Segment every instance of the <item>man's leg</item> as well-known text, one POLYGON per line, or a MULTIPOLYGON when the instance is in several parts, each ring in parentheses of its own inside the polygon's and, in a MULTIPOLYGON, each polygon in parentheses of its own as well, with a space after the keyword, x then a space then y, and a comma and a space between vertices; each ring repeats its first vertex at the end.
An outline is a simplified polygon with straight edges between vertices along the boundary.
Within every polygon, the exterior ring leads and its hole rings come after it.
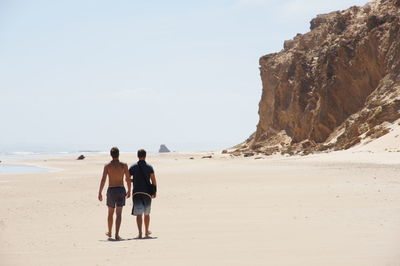
POLYGON ((117 207, 116 210, 116 229, 115 238, 116 240, 120 240, 121 239, 119 235, 119 233, 122 217, 122 211, 123 207, 117 207))
POLYGON ((150 219, 150 215, 144 215, 145 231, 145 236, 147 237, 152 233, 149 230, 150 219))
POLYGON ((137 225, 139 233, 138 238, 142 238, 142 215, 137 215, 136 218, 137 225))
POLYGON ((105 234, 109 237, 111 237, 112 233, 113 217, 114 212, 114 208, 110 207, 108 207, 108 232, 105 234))

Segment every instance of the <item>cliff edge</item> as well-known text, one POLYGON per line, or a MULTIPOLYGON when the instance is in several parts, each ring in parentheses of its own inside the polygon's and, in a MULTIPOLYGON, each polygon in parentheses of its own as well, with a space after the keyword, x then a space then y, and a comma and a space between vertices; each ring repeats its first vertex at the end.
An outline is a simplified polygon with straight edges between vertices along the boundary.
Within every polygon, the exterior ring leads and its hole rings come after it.
POLYGON ((260 73, 263 87, 261 100, 259 104, 259 121, 256 132, 243 143, 235 147, 234 153, 255 152, 270 154, 277 152, 293 154, 305 154, 318 151, 347 149, 361 142, 368 141, 381 137, 390 131, 390 125, 400 118, 400 0, 377 0, 360 7, 354 6, 346 10, 319 15, 311 21, 311 31, 305 34, 299 34, 292 39, 284 42, 284 48, 281 52, 262 56, 260 60, 260 73))

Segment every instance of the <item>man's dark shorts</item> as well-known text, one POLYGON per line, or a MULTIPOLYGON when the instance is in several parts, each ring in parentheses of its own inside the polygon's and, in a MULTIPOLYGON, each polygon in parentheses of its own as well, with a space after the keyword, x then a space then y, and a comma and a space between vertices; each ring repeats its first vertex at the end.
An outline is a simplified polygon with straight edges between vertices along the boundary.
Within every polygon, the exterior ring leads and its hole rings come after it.
POLYGON ((143 215, 141 214, 149 215, 151 210, 151 204, 152 200, 150 196, 147 194, 138 193, 133 195, 133 202, 132 215, 143 215))
POLYGON ((109 187, 107 191, 107 206, 113 208, 117 207, 121 207, 125 205, 125 203, 126 191, 124 187, 109 187))

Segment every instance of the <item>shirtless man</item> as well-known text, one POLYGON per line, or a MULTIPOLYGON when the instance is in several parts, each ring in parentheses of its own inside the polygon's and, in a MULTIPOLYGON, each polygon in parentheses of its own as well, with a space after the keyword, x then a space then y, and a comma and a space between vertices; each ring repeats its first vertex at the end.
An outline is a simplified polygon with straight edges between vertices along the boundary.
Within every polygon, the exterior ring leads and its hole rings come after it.
POLYGON ((102 202, 102 192, 108 175, 109 184, 107 192, 108 220, 108 231, 106 235, 111 238, 112 232, 113 218, 114 212, 116 209, 115 239, 120 241, 119 231, 121 223, 121 216, 123 207, 125 204, 125 197, 129 199, 131 192, 131 182, 127 164, 119 161, 119 151, 117 147, 113 147, 110 152, 111 158, 112 156, 112 161, 105 165, 101 181, 98 195, 98 199, 102 202), (128 191, 126 192, 124 185, 123 179, 124 175, 128 187, 128 191))

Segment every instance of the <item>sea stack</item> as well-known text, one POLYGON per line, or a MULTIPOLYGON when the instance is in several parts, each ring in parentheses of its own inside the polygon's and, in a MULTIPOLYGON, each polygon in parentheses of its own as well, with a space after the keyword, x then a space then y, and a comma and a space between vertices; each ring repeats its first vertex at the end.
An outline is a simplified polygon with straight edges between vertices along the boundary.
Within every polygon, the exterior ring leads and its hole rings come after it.
POLYGON ((398 0, 375 0, 362 7, 354 6, 346 10, 319 15, 311 21, 310 32, 296 35, 292 40, 285 41, 283 51, 263 56, 259 60, 262 85, 262 96, 259 106, 259 121, 256 132, 243 143, 235 147, 236 153, 257 152, 269 155, 275 152, 293 154, 305 154, 318 151, 347 149, 362 142, 369 142, 384 135, 390 131, 390 127, 400 116, 400 5, 398 0))
POLYGON ((161 144, 159 149, 159 153, 169 153, 170 151, 165 144, 161 144))

